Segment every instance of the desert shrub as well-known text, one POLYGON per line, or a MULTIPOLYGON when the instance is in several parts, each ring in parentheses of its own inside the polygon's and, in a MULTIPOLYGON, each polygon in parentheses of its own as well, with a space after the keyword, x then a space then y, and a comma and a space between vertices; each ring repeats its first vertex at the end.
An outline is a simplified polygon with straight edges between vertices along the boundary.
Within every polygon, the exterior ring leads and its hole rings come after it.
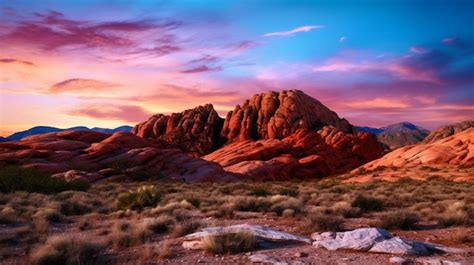
POLYGON ((153 232, 150 227, 148 220, 142 220, 144 221, 135 224, 131 224, 120 222, 116 223, 109 237, 109 241, 112 245, 113 248, 118 250, 124 248, 141 244, 145 242, 149 241, 153 234, 153 232))
POLYGON ((124 209, 141 210, 146 207, 154 207, 159 201, 161 196, 159 192, 152 186, 143 186, 135 190, 129 190, 128 192, 120 194, 118 199, 117 206, 120 209, 124 209))
POLYGON ((281 195, 275 195, 270 198, 270 202, 272 205, 269 210, 274 212, 279 216, 281 216, 284 210, 290 209, 293 210, 294 214, 298 214, 302 212, 303 212, 303 206, 304 206, 303 202, 295 198, 281 195))
POLYGON ((247 196, 235 196, 230 198, 229 203, 231 203, 235 205, 235 209, 241 211, 263 212, 268 210, 271 206, 271 202, 269 200, 265 200, 265 198, 258 198, 247 196))
POLYGON ((287 196, 296 197, 299 193, 298 189, 290 188, 284 188, 280 190, 279 193, 281 195, 287 196))
POLYGON ((260 197, 262 197, 267 196, 271 194, 269 190, 268 191, 268 187, 264 186, 255 186, 250 189, 249 195, 260 197))
POLYGON ((191 221, 186 221, 175 225, 171 233, 171 236, 175 238, 181 237, 192 233, 196 231, 204 226, 204 224, 198 221, 194 221, 190 220, 191 221))
POLYGON ((156 207, 152 209, 151 213, 155 215, 166 213, 167 214, 171 214, 176 210, 180 209, 184 209, 188 210, 193 208, 193 205, 189 202, 187 200, 183 200, 179 202, 170 202, 164 205, 161 205, 156 207))
POLYGON ((68 182, 57 178, 53 178, 49 175, 41 171, 31 168, 24 168, 12 165, 10 166, 4 166, 0 167, 0 192, 5 192, 5 193, 17 191, 37 192, 40 193, 51 194, 69 190, 77 190, 84 191, 88 189, 90 185, 87 182, 76 180, 68 182))
POLYGON ((17 218, 16 211, 12 208, 10 207, 6 207, 0 210, 0 224, 11 224, 16 222, 17 218))
POLYGON ((416 223, 419 221, 419 217, 414 213, 405 211, 397 211, 389 213, 388 213, 381 216, 380 225, 382 227, 386 229, 392 229, 396 228, 406 230, 412 229, 414 228, 416 223))
POLYGON ((343 224, 344 220, 341 217, 332 215, 325 214, 321 214, 319 215, 310 215, 308 221, 308 227, 312 232, 317 231, 341 231, 343 228, 343 224))
POLYGON ((158 250, 158 258, 163 259, 168 259, 172 257, 173 257, 174 253, 172 247, 172 241, 170 240, 165 240, 160 246, 158 250))
POLYGON ((358 207, 362 212, 378 211, 382 210, 384 205, 383 201, 379 199, 371 197, 367 197, 359 194, 352 202, 352 207, 358 207))
POLYGON ((67 201, 60 202, 60 209, 61 213, 67 216, 80 215, 87 214, 85 213, 89 213, 93 210, 92 209, 91 207, 79 201, 71 200, 65 200, 67 201))
POLYGON ((232 218, 234 215, 235 204, 231 203, 225 203, 215 208, 215 207, 210 210, 211 211, 206 212, 206 215, 218 218, 232 218))
POLYGON ((163 215, 151 220, 147 223, 148 225, 148 229, 156 233, 164 233, 169 231, 174 224, 176 220, 172 217, 167 215, 163 215))
POLYGON ((343 217, 348 218, 358 217, 360 214, 360 209, 355 207, 352 207, 348 202, 344 201, 342 201, 335 203, 331 208, 332 212, 336 214, 342 215, 343 217))
POLYGON ((449 206, 444 212, 435 217, 439 224, 446 226, 465 225, 469 225, 473 222, 474 218, 474 214, 472 209, 470 209, 466 203, 461 201, 457 201, 449 206))
POLYGON ((52 222, 59 222, 64 218, 62 214, 55 209, 47 208, 42 208, 44 209, 40 209, 31 217, 36 218, 43 218, 47 221, 52 222))
POLYGON ((78 239, 77 237, 67 236, 59 236, 57 237, 49 238, 44 245, 34 250, 30 259, 31 264, 39 265, 43 264, 48 265, 59 264, 63 264, 67 265, 71 264, 98 264, 103 256, 100 255, 104 248, 103 244, 89 242, 88 240, 82 239, 78 239))
POLYGON ((242 231, 238 233, 229 233, 214 235, 205 236, 202 240, 202 244, 203 248, 206 253, 218 254, 233 253, 238 253, 250 251, 254 250, 256 246, 256 239, 254 235, 247 231, 242 231))

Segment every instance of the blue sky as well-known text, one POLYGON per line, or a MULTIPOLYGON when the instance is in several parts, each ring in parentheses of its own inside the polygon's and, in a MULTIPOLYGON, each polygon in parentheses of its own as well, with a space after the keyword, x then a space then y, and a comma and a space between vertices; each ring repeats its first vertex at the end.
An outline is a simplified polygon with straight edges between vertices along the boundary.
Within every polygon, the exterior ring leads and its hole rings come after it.
POLYGON ((256 92, 296 88, 314 96, 354 124, 376 126, 407 120, 431 129, 441 125, 473 117, 474 87, 472 74, 474 70, 474 1, 99 1, 19 1, 5 0, 0 5, 0 34, 2 38, 0 58, 0 98, 3 108, 16 110, 19 118, 0 117, 5 133, 38 123, 63 127, 74 125, 100 126, 106 119, 107 125, 133 124, 154 113, 180 111, 200 104, 213 103, 221 115, 256 92), (48 109, 48 114, 57 116, 53 120, 29 112, 14 102, 26 98, 34 106, 44 108, 45 102, 55 101, 61 103, 48 109), (124 109, 131 112, 130 105, 136 115, 124 115, 124 109))

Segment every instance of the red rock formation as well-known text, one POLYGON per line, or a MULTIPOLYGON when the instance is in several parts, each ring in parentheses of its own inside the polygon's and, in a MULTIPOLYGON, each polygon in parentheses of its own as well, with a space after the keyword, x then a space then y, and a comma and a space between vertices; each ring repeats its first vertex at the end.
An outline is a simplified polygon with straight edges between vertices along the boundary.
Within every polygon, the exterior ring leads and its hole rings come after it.
POLYGON ((326 125, 330 125, 344 132, 353 132, 352 126, 344 119, 340 119, 337 114, 326 107, 317 100, 298 90, 291 90, 278 93, 270 91, 270 92, 254 95, 251 99, 245 101, 242 106, 237 105, 233 111, 229 112, 226 118, 222 129, 221 136, 231 142, 236 140, 281 139, 289 136, 299 129, 317 130, 326 125))
POLYGON ((180 113, 174 113, 170 115, 157 114, 148 119, 148 120, 137 125, 133 128, 132 133, 137 135, 143 138, 160 139, 172 142, 181 146, 184 150, 201 154, 208 153, 218 147, 220 143, 219 134, 223 123, 223 119, 219 117, 211 104, 203 106, 199 106, 193 109, 186 110, 180 113))
POLYGON ((474 128, 470 128, 455 134, 430 143, 421 143, 400 148, 389 153, 379 159, 370 162, 362 166, 366 169, 374 169, 380 166, 391 167, 410 167, 426 165, 453 165, 474 166, 474 128))
POLYGON ((62 132, 37 135, 25 138, 19 141, 0 143, 0 162, 36 168, 52 173, 61 173, 54 176, 68 180, 81 179, 91 182, 104 179, 143 179, 160 176, 169 179, 174 179, 190 181, 211 180, 229 180, 236 176, 225 172, 220 165, 187 155, 166 141, 145 139, 141 138, 129 133, 121 132, 110 135, 94 132, 66 131, 62 132))
POLYGON ((275 139, 238 141, 225 146, 214 152, 203 157, 207 160, 217 162, 227 171, 248 176, 253 179, 266 180, 274 179, 307 178, 322 177, 347 171, 379 157, 383 154, 383 150, 374 135, 367 133, 350 134, 331 127, 325 127, 316 132, 304 129, 300 129, 282 140, 275 139))

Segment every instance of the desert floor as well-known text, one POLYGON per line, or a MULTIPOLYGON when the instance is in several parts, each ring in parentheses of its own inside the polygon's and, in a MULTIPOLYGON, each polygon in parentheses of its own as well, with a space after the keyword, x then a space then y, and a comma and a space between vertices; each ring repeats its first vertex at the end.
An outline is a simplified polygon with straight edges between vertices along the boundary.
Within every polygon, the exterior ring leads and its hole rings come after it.
MULTIPOLYGON (((316 248, 308 244, 276 244, 239 253, 215 253, 211 248, 206 251, 183 249, 181 237, 207 226, 238 224, 258 224, 306 237, 317 231, 341 231, 373 226, 386 228, 393 234, 412 239, 465 249, 466 253, 429 257, 408 257, 412 259, 442 259, 470 264, 474 264, 474 182, 448 181, 442 176, 446 173, 442 169, 424 168, 413 171, 425 170, 429 176, 422 181, 404 177, 411 172, 398 171, 402 176, 397 180, 348 183, 348 180, 364 179, 368 172, 361 172, 323 180, 253 183, 200 183, 192 184, 159 180, 146 182, 93 184, 87 191, 66 191, 50 194, 30 193, 23 191, 0 193, 0 264, 49 264, 63 258, 66 263, 70 258, 83 264, 118 264, 205 263, 248 263, 250 254, 261 253, 285 262, 294 263, 361 264, 386 264, 393 255, 346 251, 331 251, 316 248)), ((472 169, 458 168, 455 173, 472 174, 472 169)), ((397 174, 391 169, 381 169, 377 174, 397 174)))

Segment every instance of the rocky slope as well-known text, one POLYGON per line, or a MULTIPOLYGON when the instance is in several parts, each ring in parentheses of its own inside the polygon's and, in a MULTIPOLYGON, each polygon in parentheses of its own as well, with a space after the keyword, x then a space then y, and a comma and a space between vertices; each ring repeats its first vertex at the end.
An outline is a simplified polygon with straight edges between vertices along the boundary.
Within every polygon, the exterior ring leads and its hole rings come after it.
POLYGON ((465 130, 474 127, 474 119, 470 120, 469 120, 442 127, 439 128, 430 133, 423 141, 423 143, 432 143, 444 138, 465 130))
POLYGON ((223 121, 210 103, 206 105, 186 110, 180 113, 174 113, 170 115, 157 114, 151 117, 146 121, 138 124, 133 128, 132 133, 143 138, 160 139, 176 143, 181 145, 182 149, 200 154, 208 153, 213 150, 219 147, 220 143, 219 133, 222 127, 223 121))
POLYGON ((375 134, 377 135, 377 139, 385 146, 387 150, 392 150, 408 145, 415 144, 422 141, 429 133, 429 131, 413 124, 408 122, 401 122, 403 123, 392 124, 381 128, 361 127, 356 127, 356 131, 364 131, 375 134))
POLYGON ((445 138, 429 143, 424 143, 403 147, 389 153, 379 159, 370 162, 364 165, 363 168, 370 170, 380 166, 391 167, 409 167, 421 165, 453 165, 474 166, 474 128, 470 128, 463 131, 445 138))
POLYGON ((49 133, 27 137, 19 141, 0 143, 0 162, 7 164, 16 164, 26 167, 37 168, 56 175, 67 180, 76 179, 81 179, 92 182, 104 179, 122 180, 127 179, 145 179, 162 176, 171 179, 191 181, 210 180, 228 180, 236 177, 224 171, 219 164, 192 157, 182 152, 169 143, 164 141, 144 139, 129 133, 122 132, 111 135, 96 132, 66 131, 65 132, 49 133))
POLYGON ((295 178, 315 178, 343 172, 349 170, 379 157, 383 154, 383 150, 373 134, 365 133, 349 134, 331 127, 325 127, 318 131, 310 131, 306 129, 300 129, 291 135, 281 140, 277 139, 266 139, 254 141, 248 140, 238 141, 225 146, 218 150, 203 157, 207 160, 217 162, 227 171, 244 175, 255 180, 278 180, 295 178))

